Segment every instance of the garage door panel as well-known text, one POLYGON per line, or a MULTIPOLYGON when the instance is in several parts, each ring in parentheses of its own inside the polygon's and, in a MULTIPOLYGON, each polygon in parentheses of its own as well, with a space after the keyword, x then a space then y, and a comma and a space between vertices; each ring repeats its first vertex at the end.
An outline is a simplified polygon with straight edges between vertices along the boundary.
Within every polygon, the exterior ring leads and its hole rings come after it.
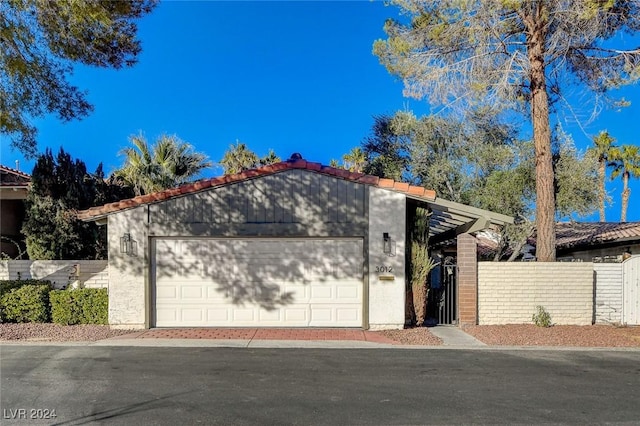
POLYGON ((207 308, 207 319, 209 323, 214 323, 222 325, 225 325, 229 323, 231 318, 229 309, 223 307, 221 308, 207 308))
POLYGON ((162 327, 197 326, 274 326, 297 327, 313 326, 332 327, 362 327, 363 263, 362 240, 193 240, 156 240, 155 266, 156 270, 154 295, 156 326, 162 327))
POLYGON ((240 308, 236 308, 232 310, 232 318, 234 322, 246 322, 253 323, 257 319, 255 309, 251 308, 245 308, 247 309, 240 308))
POLYGON ((335 288, 337 293, 336 296, 338 300, 347 301, 354 303, 361 299, 361 285, 354 284, 350 285, 339 285, 335 288))
POLYGON ((281 311, 278 309, 270 310, 260 309, 258 314, 260 322, 264 322, 279 323, 282 321, 281 311))
POLYGON ((203 297, 203 290, 201 286, 181 286, 181 297, 183 300, 188 299, 192 299, 200 301, 203 297))
POLYGON ((297 308, 287 307, 283 308, 284 314, 284 321, 288 323, 290 322, 294 324, 307 324, 309 320, 309 311, 307 306, 297 308))

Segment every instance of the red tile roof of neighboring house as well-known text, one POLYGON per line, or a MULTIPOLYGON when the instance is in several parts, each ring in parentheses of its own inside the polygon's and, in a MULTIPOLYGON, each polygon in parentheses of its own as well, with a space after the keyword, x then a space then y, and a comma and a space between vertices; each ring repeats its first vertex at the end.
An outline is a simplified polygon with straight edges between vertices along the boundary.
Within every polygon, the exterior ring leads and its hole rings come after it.
POLYGON ((15 169, 0 165, 0 186, 9 187, 24 187, 28 185, 31 181, 31 176, 28 174, 15 169))
POLYGON ((556 224, 556 246, 559 248, 566 248, 578 246, 589 246, 598 244, 611 242, 640 241, 640 222, 626 222, 622 223, 614 222, 561 222, 556 224))
POLYGON ((295 159, 244 171, 240 173, 202 180, 175 188, 136 197, 78 212, 78 218, 86 221, 105 216, 109 214, 144 205, 149 204, 208 189, 236 183, 293 169, 302 169, 350 181, 403 193, 415 197, 430 201, 434 201, 436 197, 435 191, 405 183, 337 168, 326 166, 319 163, 309 162, 303 159, 295 159))
MULTIPOLYGON (((586 247, 609 243, 640 242, 640 222, 560 222, 555 224, 556 234, 556 249, 567 249, 577 247, 586 247)), ((478 244, 478 252, 484 256, 489 256, 493 254, 498 246, 497 241, 486 235, 478 234, 476 237, 478 244)), ((528 244, 535 246, 535 235, 527 240, 528 244)))

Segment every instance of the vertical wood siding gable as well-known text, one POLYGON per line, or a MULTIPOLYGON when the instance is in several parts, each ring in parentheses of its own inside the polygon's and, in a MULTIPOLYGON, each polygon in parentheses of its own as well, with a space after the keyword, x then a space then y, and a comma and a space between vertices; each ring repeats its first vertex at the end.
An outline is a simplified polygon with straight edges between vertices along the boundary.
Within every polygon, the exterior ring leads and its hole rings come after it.
POLYGON ((362 222, 365 216, 365 187, 361 184, 301 170, 289 171, 179 197, 148 206, 150 223, 176 223, 187 224, 200 223, 230 224, 294 223, 305 224, 318 223, 339 223, 343 224, 362 222))

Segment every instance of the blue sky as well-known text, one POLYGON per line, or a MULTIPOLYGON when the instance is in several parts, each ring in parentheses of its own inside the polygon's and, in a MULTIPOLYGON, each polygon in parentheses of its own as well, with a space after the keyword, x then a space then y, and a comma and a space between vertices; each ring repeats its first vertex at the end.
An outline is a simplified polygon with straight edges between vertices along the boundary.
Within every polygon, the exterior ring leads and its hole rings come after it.
MULTIPOLYGON (((430 112, 426 102, 403 98, 401 82, 386 72, 371 52, 373 40, 384 37, 382 27, 386 18, 398 16, 398 9, 369 1, 335 2, 320 1, 262 2, 175 2, 162 3, 139 23, 139 35, 144 47, 138 64, 131 69, 111 70, 77 67, 71 81, 86 91, 95 111, 84 120, 61 124, 54 116, 33 120, 39 131, 39 150, 51 147, 56 152, 61 145, 74 157, 83 160, 91 171, 102 161, 107 173, 121 165, 120 150, 128 145, 129 135, 143 133, 150 142, 163 133, 175 134, 217 162, 232 143, 239 139, 261 156, 273 148, 283 159, 298 151, 308 160, 328 164, 331 158, 338 159, 368 136, 374 116, 408 108, 418 115, 430 112)), ((640 85, 624 88, 621 94, 633 104, 622 111, 605 111, 583 131, 569 122, 566 126, 579 148, 584 149, 590 144, 590 137, 605 129, 622 144, 639 143, 640 85)), ((3 140, 0 162, 12 168, 18 159, 22 171, 30 171, 33 166, 3 140)), ((640 220, 640 182, 632 180, 631 204, 627 220, 640 220)), ((608 184, 614 201, 607 211, 607 220, 618 221, 620 180, 608 184)), ((221 168, 212 168, 204 177, 220 175, 221 168)))

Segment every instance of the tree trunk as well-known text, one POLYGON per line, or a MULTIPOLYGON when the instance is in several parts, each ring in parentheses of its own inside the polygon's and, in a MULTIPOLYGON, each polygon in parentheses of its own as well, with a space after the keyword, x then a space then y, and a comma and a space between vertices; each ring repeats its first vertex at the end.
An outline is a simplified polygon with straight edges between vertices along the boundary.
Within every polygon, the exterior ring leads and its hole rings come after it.
POLYGON ((530 72, 531 110, 535 151, 536 179, 536 226, 537 230, 536 245, 536 256, 538 261, 545 262, 555 261, 556 254, 555 245, 555 199, 554 176, 551 147, 551 134, 549 118, 549 102, 546 84, 544 50, 546 31, 546 12, 543 2, 537 2, 532 6, 531 15, 525 17, 525 23, 528 27, 527 36, 527 48, 530 65, 530 72))
POLYGON ((623 184, 623 190, 621 196, 622 205, 621 210, 621 215, 620 222, 626 222, 626 216, 630 194, 630 190, 628 186, 629 177, 629 173, 625 171, 622 176, 623 184))
POLYGON ((605 163, 604 159, 599 160, 598 169, 599 189, 598 193, 599 211, 599 222, 606 222, 605 213, 605 177, 606 179, 605 172, 605 163))

